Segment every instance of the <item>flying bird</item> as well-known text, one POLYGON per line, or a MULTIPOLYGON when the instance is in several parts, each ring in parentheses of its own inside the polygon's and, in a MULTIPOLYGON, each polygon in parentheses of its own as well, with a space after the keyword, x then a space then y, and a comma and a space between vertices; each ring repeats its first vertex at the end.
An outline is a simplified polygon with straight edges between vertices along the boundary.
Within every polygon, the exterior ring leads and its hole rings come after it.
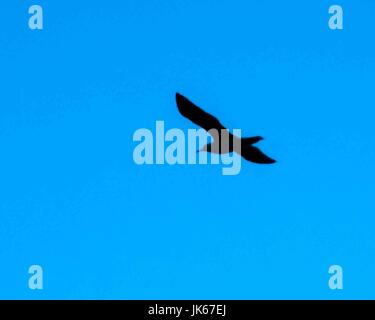
POLYGON ((267 156, 259 149, 252 145, 264 139, 260 136, 245 138, 236 137, 232 134, 222 125, 218 119, 206 112, 179 93, 176 93, 176 101, 178 109, 181 115, 192 121, 195 124, 201 127, 211 134, 213 132, 218 132, 217 136, 213 135, 214 139, 213 143, 206 144, 200 151, 204 151, 219 154, 223 154, 233 152, 235 152, 240 155, 245 159, 251 162, 259 164, 272 164, 276 162, 275 160, 267 156), (236 147, 240 145, 240 149, 236 147))

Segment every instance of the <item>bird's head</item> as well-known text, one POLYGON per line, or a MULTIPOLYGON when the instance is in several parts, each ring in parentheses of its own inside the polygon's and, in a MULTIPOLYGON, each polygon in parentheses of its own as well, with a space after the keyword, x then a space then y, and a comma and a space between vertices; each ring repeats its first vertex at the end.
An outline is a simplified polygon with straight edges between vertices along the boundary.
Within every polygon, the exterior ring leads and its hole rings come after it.
POLYGON ((257 136, 255 137, 254 138, 255 142, 253 143, 256 143, 262 140, 263 140, 265 139, 261 136, 257 136))

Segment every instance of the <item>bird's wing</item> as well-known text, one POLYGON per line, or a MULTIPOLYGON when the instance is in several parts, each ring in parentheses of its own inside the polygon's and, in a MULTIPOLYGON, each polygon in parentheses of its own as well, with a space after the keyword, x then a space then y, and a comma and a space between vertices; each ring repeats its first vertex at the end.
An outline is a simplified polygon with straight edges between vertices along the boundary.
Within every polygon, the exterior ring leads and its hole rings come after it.
POLYGON ((271 158, 266 155, 256 147, 250 146, 241 149, 241 156, 245 159, 251 162, 261 164, 272 164, 276 162, 275 160, 271 158))
POLYGON ((194 104, 189 100, 185 97, 178 93, 176 93, 176 101, 178 109, 181 115, 187 118, 197 125, 208 131, 211 129, 215 129, 219 131, 226 128, 219 122, 219 120, 203 110, 194 104))

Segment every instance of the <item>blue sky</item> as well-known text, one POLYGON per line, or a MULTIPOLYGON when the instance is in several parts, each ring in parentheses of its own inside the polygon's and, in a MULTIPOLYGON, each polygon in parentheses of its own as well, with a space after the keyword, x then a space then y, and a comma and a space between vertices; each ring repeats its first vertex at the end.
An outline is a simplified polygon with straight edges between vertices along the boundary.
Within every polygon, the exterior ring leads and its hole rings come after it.
POLYGON ((0 33, 1 102, 0 107, 0 272, 2 276, 0 298, 37 299, 319 299, 375 298, 374 170, 375 156, 374 102, 375 46, 373 41, 375 5, 371 0, 339 1, 344 10, 344 30, 334 32, 328 28, 328 8, 333 1, 256 1, 252 0, 96 1, 6 1, 2 6, 0 33), (165 127, 186 130, 195 126, 178 114, 174 99, 175 91, 181 92, 218 117, 230 128, 241 128, 243 136, 262 135, 261 149, 279 161, 275 166, 261 166, 243 162, 240 176, 223 176, 219 166, 137 166, 133 160, 133 132, 140 128, 154 129, 156 120, 165 120, 165 127), (28 27, 28 6, 39 3, 44 8, 44 30, 32 32, 28 27), (328 288, 328 267, 334 264, 342 265, 344 272, 344 291, 333 291, 328 288), (44 271, 44 290, 28 290, 28 270, 31 264, 40 264, 44 271))

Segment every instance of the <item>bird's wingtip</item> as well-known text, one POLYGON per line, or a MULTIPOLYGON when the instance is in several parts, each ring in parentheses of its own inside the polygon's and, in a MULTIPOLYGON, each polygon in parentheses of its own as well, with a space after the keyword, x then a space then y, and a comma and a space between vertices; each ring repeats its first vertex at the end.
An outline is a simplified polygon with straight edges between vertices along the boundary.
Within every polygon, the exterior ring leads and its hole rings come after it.
POLYGON ((187 100, 183 95, 177 92, 176 93, 176 101, 178 105, 180 105, 187 100))
POLYGON ((177 102, 181 101, 182 97, 183 96, 179 93, 177 91, 175 95, 176 101, 177 102))

